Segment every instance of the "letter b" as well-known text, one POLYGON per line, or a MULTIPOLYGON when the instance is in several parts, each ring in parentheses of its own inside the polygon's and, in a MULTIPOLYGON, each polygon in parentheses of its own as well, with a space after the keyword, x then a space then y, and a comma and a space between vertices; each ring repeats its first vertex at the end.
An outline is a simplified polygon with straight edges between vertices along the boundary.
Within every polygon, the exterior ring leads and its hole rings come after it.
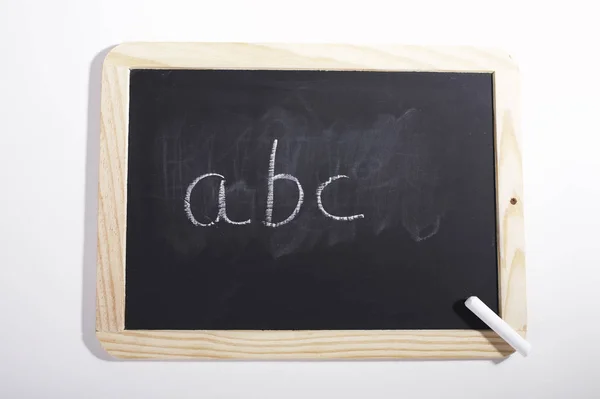
POLYGON ((264 224, 268 227, 277 227, 288 223, 294 219, 299 212, 303 202, 304 195, 302 187, 298 179, 290 174, 274 174, 275 170, 275 158, 278 140, 274 140, 270 157, 269 168, 267 202, 265 220, 264 224), (274 182, 281 179, 289 180, 296 183, 298 190, 298 201, 294 210, 289 217, 282 221, 277 223, 272 223, 272 217, 274 201, 274 182))

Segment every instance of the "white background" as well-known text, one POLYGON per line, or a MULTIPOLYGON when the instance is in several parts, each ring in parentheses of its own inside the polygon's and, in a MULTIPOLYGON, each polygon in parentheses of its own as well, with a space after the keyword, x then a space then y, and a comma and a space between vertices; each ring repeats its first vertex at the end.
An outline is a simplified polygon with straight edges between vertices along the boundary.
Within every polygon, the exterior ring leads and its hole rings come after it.
POLYGON ((48 1, 0 0, 0 368, 0 398, 235 398, 366 398, 456 397, 461 398, 600 398, 599 354, 600 220, 600 74, 598 12, 585 2, 471 1, 311 1, 199 1, 54 0, 48 1), (94 338, 94 304, 100 69, 106 49, 122 41, 169 41, 388 42, 411 44, 469 44, 504 47, 520 63, 523 80, 523 164, 524 168, 529 316, 529 339, 534 348, 528 359, 515 355, 502 362, 480 361, 283 362, 110 362, 94 338))

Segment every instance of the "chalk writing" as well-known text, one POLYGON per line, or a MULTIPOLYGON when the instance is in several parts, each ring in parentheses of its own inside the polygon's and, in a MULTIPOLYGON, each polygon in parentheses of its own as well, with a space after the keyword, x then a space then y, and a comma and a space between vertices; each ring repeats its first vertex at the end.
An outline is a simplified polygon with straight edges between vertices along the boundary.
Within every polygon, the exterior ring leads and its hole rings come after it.
POLYGON ((270 157, 268 175, 268 188, 266 212, 264 224, 269 227, 277 227, 289 223, 296 217, 299 212, 303 202, 304 195, 302 187, 298 179, 290 174, 280 174, 274 175, 276 150, 278 141, 274 140, 270 157), (295 208, 288 218, 278 223, 272 223, 272 217, 274 201, 274 181, 278 180, 283 179, 290 180, 296 183, 298 190, 298 200, 295 208))
POLYGON ((233 221, 228 218, 226 211, 225 179, 222 175, 215 173, 207 173, 195 179, 187 188, 184 203, 184 209, 189 220, 195 225, 205 227, 211 226, 220 221, 221 219, 230 224, 239 225, 249 224, 251 221, 250 219, 240 222, 233 221), (215 220, 208 223, 201 223, 195 218, 191 209, 191 194, 197 184, 202 180, 208 177, 212 177, 213 176, 221 178, 218 199, 218 214, 215 220))
POLYGON ((364 214, 359 214, 348 216, 336 216, 331 214, 324 209, 322 202, 321 195, 323 190, 330 184, 334 181, 340 179, 344 178, 348 178, 348 176, 342 175, 338 175, 336 176, 330 177, 327 181, 323 183, 317 188, 316 193, 318 207, 325 216, 335 220, 342 221, 351 221, 357 219, 364 218, 364 214))
POLYGON ((215 220, 208 223, 201 223, 195 218, 191 209, 191 195, 193 190, 198 183, 202 180, 208 177, 215 176, 220 178, 224 180, 224 177, 222 175, 215 173, 207 173, 195 179, 188 187, 186 191, 186 195, 184 201, 184 207, 186 214, 188 218, 194 225, 199 226, 206 227, 214 225, 215 223, 219 221, 219 215, 215 220))
MULTIPOLYGON (((197 178, 188 186, 184 200, 184 210, 189 220, 196 226, 207 227, 212 226, 222 220, 229 224, 238 225, 245 225, 251 223, 251 219, 240 221, 233 221, 227 216, 226 205, 225 177, 217 173, 207 173, 197 178), (218 213, 216 218, 207 223, 203 223, 197 220, 193 213, 191 206, 191 196, 194 189, 199 182, 207 177, 216 177, 221 178, 218 197, 218 213)), ((278 141, 274 139, 269 161, 267 187, 267 200, 264 224, 268 227, 275 228, 286 224, 292 221, 299 213, 304 200, 304 192, 301 183, 296 177, 289 174, 283 173, 275 175, 275 161, 278 141), (298 190, 298 198, 297 203, 293 211, 285 220, 274 223, 272 219, 273 215, 274 199, 274 182, 277 180, 289 180, 295 182, 298 190)), ((326 182, 320 184, 316 192, 316 198, 318 207, 325 216, 337 221, 351 221, 364 218, 364 214, 359 214, 347 216, 337 216, 326 211, 322 203, 321 195, 324 189, 333 182, 339 179, 350 177, 343 175, 337 175, 329 178, 326 182)))

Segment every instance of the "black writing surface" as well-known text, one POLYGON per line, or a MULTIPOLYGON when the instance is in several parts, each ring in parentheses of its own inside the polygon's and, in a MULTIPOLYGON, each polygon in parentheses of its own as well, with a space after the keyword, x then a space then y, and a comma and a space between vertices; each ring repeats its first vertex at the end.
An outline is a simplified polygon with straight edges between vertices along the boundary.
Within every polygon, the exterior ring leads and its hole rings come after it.
POLYGON ((129 329, 443 329, 486 328, 457 304, 470 295, 477 295, 497 313, 498 301, 493 95, 492 74, 480 73, 308 71, 131 70, 128 161, 125 328, 129 329))

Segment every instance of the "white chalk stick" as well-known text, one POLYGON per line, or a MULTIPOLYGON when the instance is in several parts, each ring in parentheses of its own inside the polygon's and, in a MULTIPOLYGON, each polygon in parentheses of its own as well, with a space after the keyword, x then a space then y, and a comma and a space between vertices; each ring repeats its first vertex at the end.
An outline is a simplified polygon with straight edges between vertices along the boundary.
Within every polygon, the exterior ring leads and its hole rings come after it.
POLYGON ((465 302, 466 307, 470 310, 477 316, 510 345, 523 356, 527 356, 531 350, 531 345, 503 320, 496 314, 476 296, 470 296, 465 302))

